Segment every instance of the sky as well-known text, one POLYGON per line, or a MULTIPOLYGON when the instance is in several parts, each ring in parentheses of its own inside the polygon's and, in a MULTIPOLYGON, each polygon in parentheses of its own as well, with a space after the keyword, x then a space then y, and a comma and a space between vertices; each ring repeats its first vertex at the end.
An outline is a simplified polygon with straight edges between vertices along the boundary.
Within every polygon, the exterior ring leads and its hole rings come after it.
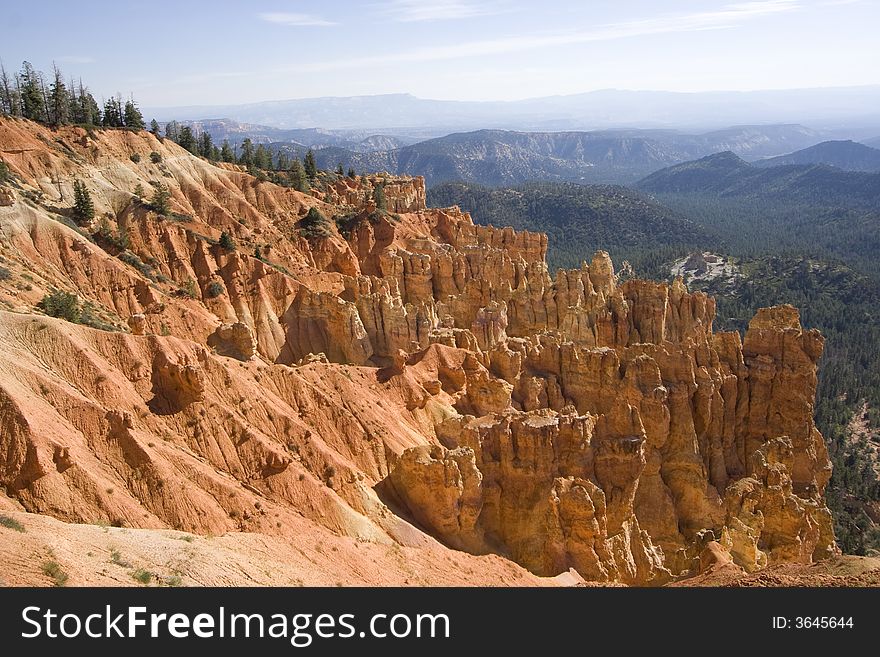
POLYGON ((400 93, 445 100, 508 100, 609 89, 688 91, 775 89, 880 84, 880 0, 761 0, 738 2, 702 0, 579 0, 575 1, 471 0, 385 0, 309 2, 298 0, 105 2, 44 0, 26 3, 5 1, 0 17, 0 58, 8 71, 18 69, 25 59, 47 72, 55 61, 68 76, 81 77, 97 96, 131 93, 142 106, 233 104, 279 99, 400 93))

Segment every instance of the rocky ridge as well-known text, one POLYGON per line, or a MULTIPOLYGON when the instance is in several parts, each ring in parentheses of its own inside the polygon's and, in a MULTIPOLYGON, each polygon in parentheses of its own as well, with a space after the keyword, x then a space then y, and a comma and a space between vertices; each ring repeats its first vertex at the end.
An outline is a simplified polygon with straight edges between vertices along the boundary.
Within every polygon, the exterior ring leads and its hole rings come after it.
POLYGON ((707 548, 751 572, 773 563, 811 563, 836 553, 830 517, 821 495, 831 472, 823 441, 811 418, 822 336, 802 328, 794 307, 763 309, 744 335, 713 332, 714 300, 681 284, 617 279, 607 253, 552 277, 545 263, 546 235, 475 225, 459 208, 426 209, 423 178, 323 178, 309 195, 258 180, 230 165, 214 166, 146 133, 66 128, 54 132, 24 121, 1 119, 0 154, 14 176, 0 208, 0 256, 11 275, 0 283, 0 373, 0 480, 13 507, 74 522, 221 535, 238 531, 269 535, 295 545, 301 524, 358 541, 423 550, 425 561, 441 561, 450 548, 477 555, 498 554, 543 577, 574 570, 589 581, 655 585, 704 571, 707 548), (83 327, 33 314, 38 300, 55 288, 76 292, 114 331, 83 327), (74 228, 68 218, 74 179, 83 179, 96 204, 93 224, 74 228), (161 216, 132 192, 167 184, 174 214, 161 216), (304 230, 301 221, 313 206, 328 219, 320 235, 304 230), (388 211, 375 208, 373 189, 383 186, 388 211), (236 251, 216 243, 221 230, 234 238, 236 251))

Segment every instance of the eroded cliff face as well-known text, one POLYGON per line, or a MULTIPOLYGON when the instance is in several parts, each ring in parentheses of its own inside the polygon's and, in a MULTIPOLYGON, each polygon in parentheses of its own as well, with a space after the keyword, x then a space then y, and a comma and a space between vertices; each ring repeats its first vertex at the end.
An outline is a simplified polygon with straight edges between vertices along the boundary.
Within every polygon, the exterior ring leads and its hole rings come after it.
POLYGON ((412 546, 443 561, 443 546, 479 555, 500 554, 538 575, 553 576, 572 568, 591 581, 656 584, 700 571, 707 543, 749 571, 776 562, 812 562, 835 552, 830 516, 821 497, 831 471, 823 440, 811 419, 822 336, 801 328, 796 308, 782 307, 759 311, 745 335, 713 332, 714 300, 674 284, 618 279, 607 253, 598 253, 579 269, 549 274, 545 262, 547 236, 476 225, 457 208, 427 209, 423 178, 326 178, 308 195, 257 180, 229 165, 214 166, 146 133, 68 129, 52 132, 27 122, 0 119, 0 152, 16 179, 2 190, 0 254, 13 275, 1 285, 0 336, 4 348, 0 363, 0 482, 16 505, 66 520, 175 528, 210 535, 236 530, 276 535, 294 544, 303 521, 360 541, 412 546), (54 287, 75 292, 118 330, 100 331, 34 315, 34 304, 54 287), (60 220, 77 177, 92 191, 98 213, 95 222, 76 231, 60 220), (170 187, 174 215, 163 218, 131 196, 137 183, 148 190, 159 179, 170 187), (302 230, 300 221, 313 206, 329 219, 322 235, 302 230), (239 247, 230 252, 214 242, 224 230, 239 247), (381 184, 388 211, 375 208, 374 189, 381 184))

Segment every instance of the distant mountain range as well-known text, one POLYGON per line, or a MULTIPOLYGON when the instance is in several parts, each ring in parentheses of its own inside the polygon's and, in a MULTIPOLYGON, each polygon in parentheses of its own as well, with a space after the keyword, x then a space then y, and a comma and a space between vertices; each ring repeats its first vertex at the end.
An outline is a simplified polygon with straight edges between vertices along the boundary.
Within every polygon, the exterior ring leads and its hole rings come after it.
MULTIPOLYGON (((424 175, 429 186, 449 182, 471 182, 491 186, 514 185, 532 181, 563 181, 585 183, 633 183, 653 171, 719 151, 730 150, 752 159, 786 153, 822 141, 823 134, 800 125, 773 125, 769 126, 740 126, 698 135, 685 134, 674 131, 648 130, 581 132, 523 132, 488 130, 452 134, 388 150, 359 152, 335 145, 316 149, 315 154, 319 168, 334 168, 341 163, 344 168, 353 167, 358 171, 386 171, 397 174, 424 175)), ((301 157, 306 151, 302 144, 271 142, 272 149, 301 157)))
POLYGON ((663 169, 648 176, 637 184, 638 189, 652 193, 665 194, 697 194, 721 197, 789 199, 800 202, 819 203, 826 206, 851 207, 878 207, 880 203, 880 173, 847 171, 821 164, 795 164, 763 167, 750 164, 731 152, 727 151, 663 169))
POLYGON ((876 172, 880 171, 880 149, 873 148, 857 142, 847 141, 828 141, 785 155, 759 160, 753 163, 757 166, 764 167, 792 164, 798 165, 823 164, 849 171, 855 171, 876 172))
POLYGON ((183 121, 198 132, 207 131, 217 144, 227 139, 232 146, 238 146, 246 137, 255 143, 282 143, 303 149, 339 148, 356 153, 383 150, 391 150, 414 143, 419 139, 375 134, 361 130, 330 130, 317 128, 297 129, 283 129, 270 126, 238 122, 230 119, 208 119, 210 120, 183 121))
POLYGON ((717 129, 727 125, 762 123, 792 123, 880 127, 876 109, 880 104, 880 85, 869 86, 767 91, 679 93, 658 91, 601 90, 572 95, 544 97, 515 101, 448 101, 423 99, 407 94, 297 99, 261 102, 237 105, 144 108, 146 116, 160 120, 190 120, 225 117, 238 121, 287 129, 321 127, 327 129, 367 130, 383 134, 417 136, 433 136, 482 128, 490 128, 532 131, 613 129, 635 127, 675 128, 689 131, 717 129))

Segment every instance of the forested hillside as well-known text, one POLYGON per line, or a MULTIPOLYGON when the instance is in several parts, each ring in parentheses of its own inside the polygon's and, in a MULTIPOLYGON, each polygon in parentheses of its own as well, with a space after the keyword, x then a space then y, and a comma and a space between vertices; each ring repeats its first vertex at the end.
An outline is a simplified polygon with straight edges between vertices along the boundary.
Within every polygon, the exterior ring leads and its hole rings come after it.
POLYGON ((451 183, 431 188, 428 193, 429 204, 438 206, 457 205, 472 214, 476 223, 496 225, 509 225, 521 230, 547 232, 550 244, 548 263, 551 269, 577 267, 596 250, 607 250, 617 262, 629 261, 639 273, 659 272, 662 264, 690 249, 714 243, 713 237, 682 214, 626 187, 601 185, 586 186, 569 183, 532 183, 513 188, 489 188, 473 184, 451 183))
POLYGON ((810 164, 823 164, 850 171, 858 171, 875 172, 880 171, 880 149, 870 147, 851 140, 835 140, 820 143, 785 155, 762 159, 755 162, 756 166, 766 167, 793 164, 797 165, 810 164))
POLYGON ((696 160, 662 169, 639 181, 636 187, 646 192, 658 194, 693 194, 740 199, 814 204, 827 207, 865 207, 874 208, 880 205, 880 173, 846 171, 821 164, 790 165, 763 167, 751 165, 731 152, 721 152, 696 160))

